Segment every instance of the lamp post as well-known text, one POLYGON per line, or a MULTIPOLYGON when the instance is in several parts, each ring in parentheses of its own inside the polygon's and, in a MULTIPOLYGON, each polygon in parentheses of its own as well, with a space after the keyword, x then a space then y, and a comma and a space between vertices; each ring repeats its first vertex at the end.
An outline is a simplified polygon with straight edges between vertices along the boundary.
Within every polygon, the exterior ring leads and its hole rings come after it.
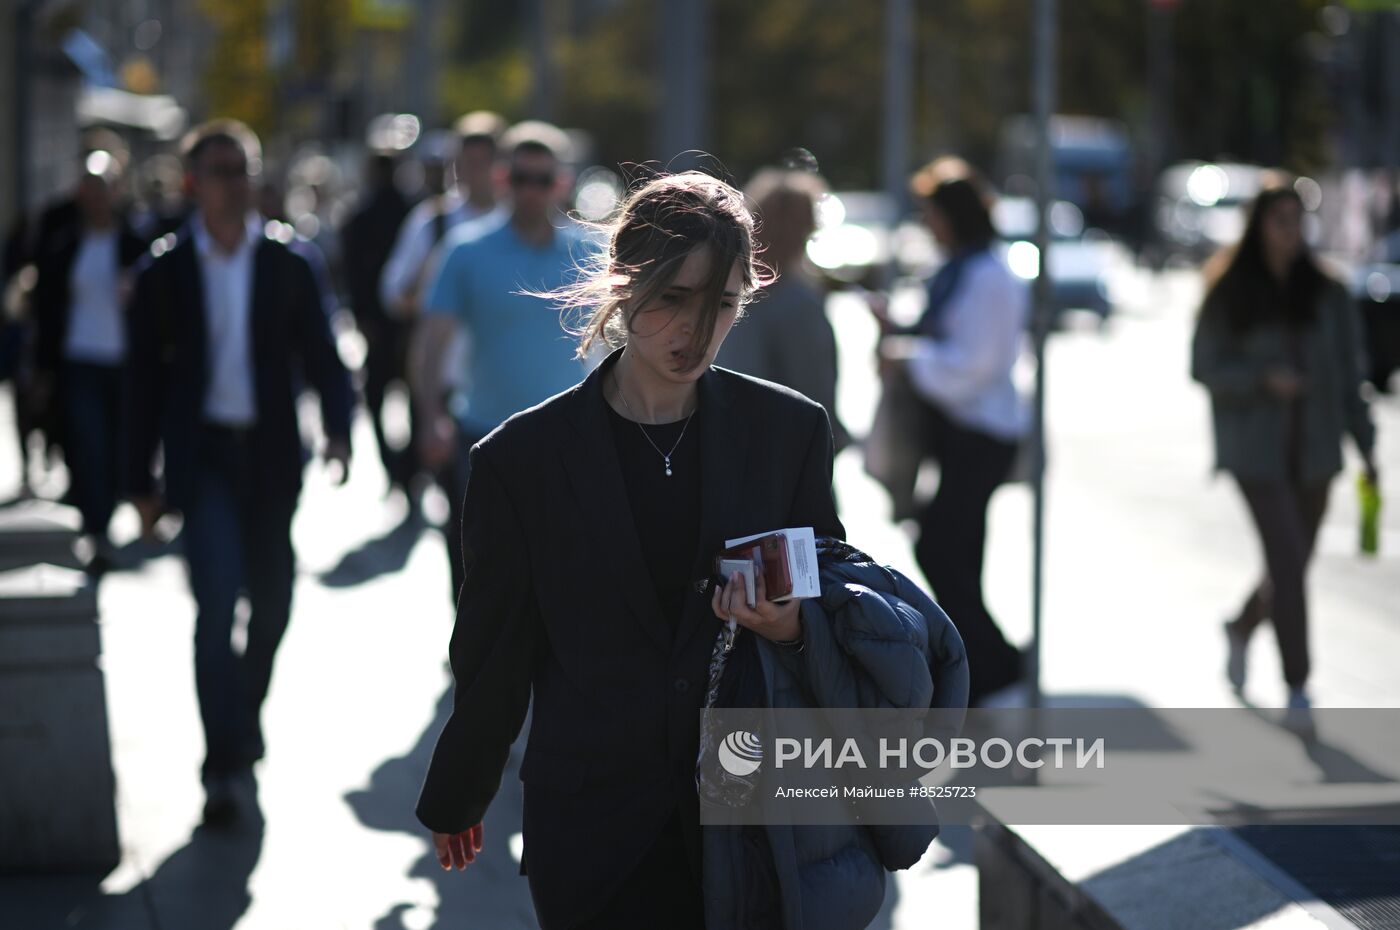
MULTIPOLYGON (((894 210, 893 222, 897 224, 905 199, 905 181, 909 171, 910 130, 912 102, 914 21, 911 0, 885 0, 885 56, 881 165, 881 184, 894 210)), ((887 267, 887 275, 893 277, 894 269, 892 260, 887 267)))
POLYGON ((1035 14, 1033 83, 1034 119, 1037 133, 1036 170, 1037 225, 1036 238, 1039 259, 1034 288, 1032 332, 1036 364, 1032 435, 1033 538, 1032 555, 1032 639, 1029 655, 1030 704, 1035 708, 1041 707, 1040 665, 1043 603, 1045 437, 1045 347, 1052 320, 1049 268, 1049 212, 1053 199, 1054 172, 1051 139, 1051 116, 1055 105, 1057 0, 1036 0, 1035 14))

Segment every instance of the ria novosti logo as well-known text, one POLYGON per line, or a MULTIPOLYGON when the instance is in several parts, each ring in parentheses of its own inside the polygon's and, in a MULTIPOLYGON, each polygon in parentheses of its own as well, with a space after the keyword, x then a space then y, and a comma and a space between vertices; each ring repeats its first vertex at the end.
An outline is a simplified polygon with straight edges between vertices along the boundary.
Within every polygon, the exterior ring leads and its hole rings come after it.
POLYGON ((718 750, 718 754, 721 765, 730 774, 737 777, 746 777, 752 775, 761 765, 763 754, 762 743, 756 734, 741 729, 730 733, 722 742, 718 750))

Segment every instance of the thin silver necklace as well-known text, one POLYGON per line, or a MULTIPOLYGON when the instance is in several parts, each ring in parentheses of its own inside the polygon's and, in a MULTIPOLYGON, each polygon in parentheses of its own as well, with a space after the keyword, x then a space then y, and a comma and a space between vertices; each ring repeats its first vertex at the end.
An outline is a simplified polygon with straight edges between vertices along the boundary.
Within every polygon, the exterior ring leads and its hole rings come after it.
POLYGON ((686 418, 680 434, 668 453, 663 452, 654 442, 628 403, 618 380, 614 374, 614 384, 619 397, 632 420, 636 424, 649 445, 663 458, 666 477, 672 476, 671 458, 682 440, 695 413, 694 409, 686 418))

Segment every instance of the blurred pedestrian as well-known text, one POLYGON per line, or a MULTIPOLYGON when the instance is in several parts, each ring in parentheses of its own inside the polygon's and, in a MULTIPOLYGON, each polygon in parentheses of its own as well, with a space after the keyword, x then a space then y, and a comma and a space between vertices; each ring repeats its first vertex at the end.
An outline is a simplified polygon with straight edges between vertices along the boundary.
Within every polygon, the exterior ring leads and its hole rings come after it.
MULTIPOLYGON (((483 848, 482 822, 533 696, 531 731, 521 770, 525 793, 523 863, 543 928, 704 927, 697 777, 700 714, 722 609, 741 626, 729 662, 750 650, 750 685, 760 679, 757 637, 797 656, 805 641, 797 601, 746 606, 728 585, 706 594, 711 562, 726 538, 782 527, 812 526, 819 535, 845 536, 831 496, 832 452, 827 418, 819 405, 779 387, 710 365, 759 278, 752 247, 752 220, 738 190, 693 171, 650 181, 630 197, 610 231, 607 258, 563 296, 589 311, 579 355, 599 341, 616 348, 580 385, 506 421, 473 448, 464 530, 466 575, 449 653, 456 682, 452 715, 438 740, 416 810, 444 868, 465 868, 483 848)), ((813 860, 833 882, 851 877, 855 867, 826 868, 834 849, 770 851, 757 830, 769 871, 733 876, 750 904, 777 902, 776 857, 806 884, 813 860)), ((544 154, 522 148, 513 163, 517 205, 550 197, 553 180, 544 154)), ((557 312, 543 303, 535 312, 549 318, 557 312)))
POLYGON ((947 259, 926 285, 926 308, 913 330, 900 331, 881 316, 886 332, 879 349, 886 364, 901 366, 923 406, 920 424, 924 453, 939 463, 939 482, 935 496, 920 512, 916 558, 939 603, 956 625, 965 643, 971 675, 969 702, 974 703, 1024 679, 1024 654, 1005 639, 985 603, 982 585, 988 507, 995 490, 1009 478, 1020 442, 1029 428, 1029 408, 1012 375, 1023 352, 1029 309, 1028 289, 993 248, 996 233, 981 181, 959 160, 937 160, 915 174, 910 185, 919 198, 925 222, 947 259))
POLYGON ((1363 393, 1359 325, 1345 288, 1322 270, 1302 237, 1303 202, 1292 186, 1280 177, 1266 183, 1252 205, 1241 242, 1217 255, 1207 268, 1207 288, 1193 339, 1192 374, 1209 391, 1213 408, 1216 467, 1231 474, 1239 485, 1261 543, 1266 571, 1234 619, 1226 624, 1228 680, 1239 691, 1246 681, 1246 651, 1250 636, 1266 618, 1273 622, 1288 693, 1286 723, 1303 731, 1311 728, 1310 698, 1306 689, 1310 668, 1306 573, 1326 506, 1331 479, 1342 469, 1341 438, 1350 433, 1373 483, 1377 479, 1374 457, 1375 431, 1363 393))
POLYGON ((455 181, 441 196, 430 196, 415 206, 398 231, 393 249, 384 266, 380 282, 380 297, 386 311, 402 318, 413 318, 421 308, 436 251, 448 233, 459 225, 491 215, 498 207, 494 175, 499 139, 505 123, 497 114, 479 110, 462 117, 454 126, 456 142, 451 158, 455 181))
POLYGON ((441 261, 413 339, 409 364, 415 398, 424 419, 419 453, 425 467, 437 473, 451 508, 446 533, 452 569, 451 590, 454 603, 461 584, 460 528, 471 446, 511 415, 539 403, 576 383, 585 372, 568 341, 559 313, 529 294, 557 289, 573 278, 586 248, 580 228, 569 223, 560 209, 572 183, 563 163, 568 137, 553 125, 533 121, 516 125, 502 139, 509 156, 510 213, 493 222, 480 222, 461 227, 444 242, 441 261), (466 336, 470 351, 458 360, 465 370, 454 373, 456 391, 450 396, 444 373, 448 350, 459 334, 466 336))
MULTIPOLYGON (((55 249, 55 242, 70 238, 73 228, 81 223, 82 209, 78 202, 76 185, 71 191, 46 206, 39 215, 31 242, 31 256, 50 253, 55 249)), ((98 127, 84 130, 80 138, 78 166, 80 170, 85 167, 89 156, 101 153, 114 164, 116 170, 124 174, 130 159, 130 150, 124 139, 111 129, 98 127)))
POLYGON ((87 154, 76 190, 77 222, 54 229, 43 243, 44 251, 34 256, 37 275, 32 299, 36 332, 34 397, 60 411, 62 443, 70 478, 70 497, 82 514, 83 531, 95 544, 87 569, 96 574, 110 566, 113 552, 107 530, 118 499, 121 461, 124 367, 126 352, 126 306, 135 265, 147 252, 148 243, 138 236, 118 202, 122 174, 121 163, 110 153, 98 151, 87 154))
MULTIPOLYGON (((24 336, 15 380, 23 449, 27 453, 28 435, 42 436, 44 452, 41 458, 46 469, 52 467, 62 446, 65 411, 50 382, 46 384, 38 361, 39 343, 38 322, 32 319, 34 309, 31 304, 25 325, 32 330, 24 336)), ((32 223, 19 224, 18 235, 7 244, 7 263, 17 270, 31 269, 23 278, 36 272, 40 256, 54 256, 74 241, 82 224, 83 210, 79 202, 77 182, 70 190, 44 207, 32 223)), ((76 175, 82 176, 91 155, 121 174, 129 163, 130 151, 125 140, 111 129, 96 127, 83 130, 80 137, 76 175)))
POLYGON ((410 480, 419 470, 412 440, 398 450, 388 442, 383 421, 383 406, 387 389, 397 381, 406 385, 406 364, 409 330, 409 322, 387 314, 379 295, 379 279, 395 243, 397 232, 409 212, 410 205, 396 183, 397 160, 391 152, 372 151, 365 161, 364 192, 340 231, 349 304, 366 345, 363 392, 381 460, 391 488, 398 487, 408 494, 410 480))
MULTIPOLYGON (((264 164, 261 181, 256 188, 257 212, 267 224, 263 230, 269 237, 276 238, 290 250, 305 260, 312 270, 327 318, 333 320, 340 307, 329 260, 325 251, 317 242, 298 231, 296 219, 290 215, 285 187, 275 179, 268 167, 264 164)), ((311 214, 313 227, 318 223, 311 214)))
POLYGON ((815 230, 818 204, 829 193, 824 179, 807 170, 768 168, 755 175, 745 192, 758 220, 756 231, 760 259, 777 275, 763 290, 725 342, 716 364, 792 388, 821 404, 827 411, 838 452, 849 443, 849 437, 838 419, 836 409, 837 351, 835 336, 825 311, 825 293, 814 279, 806 255, 806 244, 815 230))
POLYGON ((138 277, 130 311, 129 357, 131 438, 128 480, 147 535, 166 503, 184 514, 182 541, 197 612, 195 634, 195 678, 206 744, 202 775, 206 793, 204 822, 217 826, 238 816, 234 785, 264 753, 260 716, 277 650, 289 620, 294 577, 294 556, 290 532, 306 459, 296 413, 297 392, 305 380, 319 393, 326 460, 337 463, 343 484, 348 468, 352 394, 349 378, 337 354, 310 265, 278 239, 266 236, 254 203, 250 164, 260 153, 256 137, 239 122, 221 119, 193 129, 183 145, 196 211, 179 235, 158 242, 154 259, 138 277), (231 637, 238 598, 245 590, 250 608, 242 654, 234 652, 231 637), (151 466, 158 443, 164 452, 163 492, 158 490, 151 466))
POLYGON ((142 237, 149 242, 180 229, 188 218, 191 207, 185 198, 183 182, 184 174, 178 154, 162 153, 150 157, 143 162, 136 173, 138 204, 132 218, 132 225, 142 237))

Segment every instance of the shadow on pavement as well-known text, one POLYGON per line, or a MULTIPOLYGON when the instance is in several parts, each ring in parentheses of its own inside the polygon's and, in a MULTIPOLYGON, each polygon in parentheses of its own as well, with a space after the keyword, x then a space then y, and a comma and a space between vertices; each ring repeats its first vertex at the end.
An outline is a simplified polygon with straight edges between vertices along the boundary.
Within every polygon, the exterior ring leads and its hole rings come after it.
POLYGON ((128 896, 141 896, 157 919, 153 923, 157 928, 198 927, 202 930, 231 930, 252 903, 248 887, 249 879, 260 857, 264 835, 264 821, 259 810, 254 817, 247 817, 236 826, 218 830, 196 828, 186 845, 167 858, 150 878, 129 892, 128 896))
POLYGON ((410 512, 403 520, 384 535, 368 540, 359 547, 346 553, 335 566, 320 576, 321 583, 331 588, 345 588, 359 585, 384 575, 396 573, 404 568, 415 544, 429 524, 415 512, 410 512))
POLYGON ((1338 745, 1330 744, 1316 732, 1291 732, 1281 723, 1282 716, 1279 710, 1261 706, 1241 696, 1241 705, 1270 726, 1276 727, 1300 741, 1309 760, 1315 765, 1324 784, 1394 784, 1395 776, 1377 770, 1338 745))
POLYGON ((119 546, 112 555, 112 570, 135 570, 147 562, 170 556, 179 556, 182 552, 181 534, 178 532, 167 539, 160 539, 148 541, 138 538, 119 546))
MULTIPOLYGON (((511 753, 498 794, 487 812, 483 830, 484 847, 477 861, 462 872, 446 872, 440 867, 432 850, 429 833, 413 816, 419 790, 437 738, 451 711, 451 688, 439 702, 433 720, 407 755, 385 761, 373 772, 368 789, 348 794, 345 799, 362 824, 374 830, 407 833, 424 841, 424 855, 412 866, 411 877, 432 880, 440 901, 434 928, 489 928, 493 930, 533 930, 538 927, 527 882, 510 850, 510 838, 521 831, 522 789, 517 772, 529 719, 511 753)), ((404 917, 416 908, 413 903, 397 904, 374 924, 375 930, 409 930, 404 917)), ((422 924, 414 922, 412 930, 421 930, 422 924)))
POLYGON ((101 888, 103 874, 7 876, 0 883, 0 926, 26 930, 56 930, 76 927, 85 930, 162 930, 169 928, 198 928, 202 930, 232 930, 250 906, 249 879, 261 855, 265 823, 256 802, 255 789, 244 789, 244 819, 235 825, 219 830, 196 828, 185 845, 168 857, 149 878, 122 894, 104 895, 101 888))

